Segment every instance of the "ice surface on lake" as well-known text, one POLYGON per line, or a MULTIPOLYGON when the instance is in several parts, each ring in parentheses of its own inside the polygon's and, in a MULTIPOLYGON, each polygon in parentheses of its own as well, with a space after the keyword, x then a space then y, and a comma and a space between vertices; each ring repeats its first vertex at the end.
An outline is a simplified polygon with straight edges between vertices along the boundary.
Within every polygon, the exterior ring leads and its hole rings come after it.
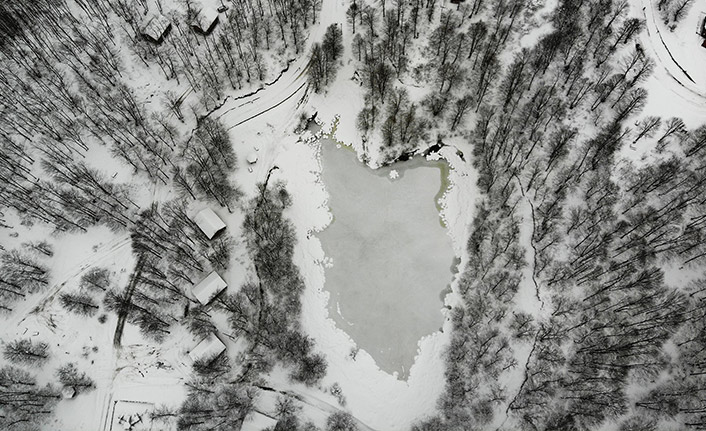
POLYGON ((440 221, 434 199, 441 187, 440 162, 428 162, 421 159, 397 164, 392 167, 373 170, 360 163, 353 152, 324 140, 322 147, 323 182, 330 196, 329 205, 335 221, 319 234, 326 255, 334 260, 334 265, 326 270, 325 288, 330 292, 329 311, 337 325, 351 336, 361 349, 366 350, 383 370, 392 373, 397 371, 404 379, 415 359, 418 339, 439 329, 443 321, 439 294, 453 278, 450 270, 454 257, 451 241, 440 221), (393 181, 393 170, 400 176, 393 181))

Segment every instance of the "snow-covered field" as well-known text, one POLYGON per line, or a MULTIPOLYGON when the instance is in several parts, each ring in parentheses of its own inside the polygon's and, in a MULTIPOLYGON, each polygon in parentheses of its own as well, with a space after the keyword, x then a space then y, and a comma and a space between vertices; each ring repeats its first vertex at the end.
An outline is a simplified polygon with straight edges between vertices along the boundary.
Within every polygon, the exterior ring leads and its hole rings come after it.
POLYGON ((655 2, 647 0, 632 0, 631 5, 634 15, 644 17, 647 29, 641 34, 640 43, 657 64, 646 85, 649 91, 648 102, 643 112, 644 115, 667 115, 681 117, 688 127, 698 127, 706 116, 706 77, 702 72, 706 66, 706 49, 701 46, 703 39, 696 31, 703 18, 702 14, 706 11, 706 6, 701 2, 694 2, 688 14, 673 31, 666 27, 659 16, 655 2))

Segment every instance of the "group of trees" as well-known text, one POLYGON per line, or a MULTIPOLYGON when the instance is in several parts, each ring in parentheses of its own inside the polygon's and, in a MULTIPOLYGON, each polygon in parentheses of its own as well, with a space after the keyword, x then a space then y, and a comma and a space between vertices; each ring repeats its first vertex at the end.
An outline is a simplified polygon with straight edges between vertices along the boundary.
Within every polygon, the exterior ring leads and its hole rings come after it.
POLYGON ((45 421, 50 417, 54 407, 60 398, 59 393, 56 388, 50 385, 42 386, 38 384, 36 378, 24 369, 10 365, 0 368, 0 428, 7 430, 18 430, 29 429, 45 421))
POLYGON ((313 44, 308 70, 309 81, 313 86, 315 92, 319 92, 335 78, 338 67, 338 60, 343 53, 342 32, 340 26, 334 23, 328 27, 321 43, 317 42, 313 44))
POLYGON ((525 4, 521 1, 501 2, 492 6, 492 20, 485 17, 489 5, 482 1, 459 6, 458 10, 446 10, 438 15, 436 2, 394 2, 391 8, 380 11, 374 5, 361 5, 353 2, 349 11, 349 22, 358 29, 353 44, 354 53, 361 63, 359 70, 366 91, 365 106, 358 116, 358 127, 366 137, 380 137, 383 162, 393 161, 403 153, 416 150, 419 144, 428 138, 430 129, 445 126, 454 131, 464 124, 467 114, 481 105, 500 69, 499 55, 516 25, 525 4), (431 90, 423 97, 410 100, 404 86, 405 81, 416 81, 418 86, 431 90), (426 19, 419 18, 426 8, 426 19))
MULTIPOLYGON (((228 381, 225 375, 216 376, 212 375, 194 378, 188 385, 187 401, 183 403, 179 409, 175 410, 165 407, 156 408, 151 414, 152 420, 175 424, 177 430, 189 430, 196 431, 213 429, 226 431, 242 427, 245 422, 251 419, 251 414, 257 411, 256 404, 262 387, 247 381, 228 381)), ((323 430, 310 421, 303 422, 300 418, 302 408, 298 401, 289 395, 278 397, 274 414, 277 420, 276 425, 263 429, 267 431, 321 431, 323 430)), ((323 431, 358 431, 359 429, 355 419, 349 412, 336 410, 328 416, 323 431)))
POLYGON ((95 382, 85 373, 80 371, 75 363, 66 363, 58 368, 56 372, 56 376, 60 384, 66 387, 73 388, 77 394, 95 389, 95 382))
MULTIPOLYGON (((423 137, 440 124, 463 132, 473 146, 481 196, 467 246, 468 263, 457 285, 462 302, 451 310, 452 332, 446 355, 446 392, 439 401, 439 415, 416 424, 414 430, 484 429, 500 414, 507 414, 509 424, 520 429, 590 429, 614 420, 623 429, 660 429, 660 421, 675 421, 689 428, 703 426, 702 378, 703 348, 700 302, 703 295, 702 279, 678 289, 664 278, 664 266, 694 268, 706 258, 703 175, 706 141, 703 128, 688 130, 680 118, 639 117, 648 95, 642 86, 655 64, 634 40, 644 27, 642 19, 629 16, 628 2, 561 0, 551 16, 553 28, 532 46, 516 49, 519 28, 526 18, 524 1, 472 2, 436 15, 432 6, 426 20, 419 17, 423 3, 394 3, 382 12, 360 1, 350 2, 349 23, 355 34, 352 45, 367 96, 357 123, 365 134, 378 133, 376 141, 397 151, 382 152, 380 161, 415 147, 403 138, 407 118, 425 114, 413 134, 423 137), (657 162, 617 169, 617 151, 627 145, 654 146, 657 162), (516 310, 516 292, 529 288, 538 308, 530 314, 516 310), (412 101, 403 83, 413 76, 429 93, 412 101), (521 373, 522 383, 509 388, 500 384, 504 372, 521 373), (650 392, 631 396, 629 386, 650 386, 660 376, 660 383, 650 392), (426 56, 418 65, 404 55, 419 47, 426 56), (670 341, 677 355, 663 347, 670 341), (470 118, 474 129, 466 132, 470 118)), ((663 2, 658 7, 684 9, 689 3, 663 2)))
POLYGON ((49 345, 45 342, 34 343, 31 339, 18 339, 8 343, 4 346, 3 353, 4 358, 13 363, 22 364, 32 366, 40 366, 49 359, 49 345))
MULTIPOLYGON (((50 352, 48 344, 42 341, 36 342, 27 338, 21 338, 7 342, 3 349, 3 356, 9 364, 0 369, 0 427, 7 431, 33 429, 47 420, 61 397, 59 388, 51 384, 43 386, 37 383, 36 377, 27 370, 38 370, 50 360, 50 352)), ((93 380, 84 373, 80 372, 75 363, 67 363, 56 370, 56 376, 60 385, 74 390, 76 394, 92 390, 95 386, 93 380)))
POLYGON ((137 263, 128 285, 122 289, 112 289, 107 291, 104 302, 108 310, 127 317, 128 321, 138 325, 144 335, 158 341, 164 339, 170 332, 169 328, 178 321, 177 316, 183 314, 184 307, 197 303, 187 294, 187 290, 212 270, 224 270, 230 265, 230 254, 235 242, 228 232, 223 232, 210 241, 187 214, 186 201, 176 200, 156 205, 140 213, 131 230, 133 252, 137 257, 137 263))
POLYGON ((193 200, 198 197, 215 201, 232 212, 233 205, 239 199, 242 192, 231 182, 230 175, 235 171, 237 160, 228 132, 222 124, 209 118, 201 121, 191 140, 185 145, 183 158, 185 165, 183 169, 177 166, 174 169, 174 185, 185 194, 188 194, 193 200))
MULTIPOLYGON (((566 92, 571 110, 595 91, 593 110, 610 100, 619 121, 635 112, 645 101, 645 91, 636 86, 650 74, 653 63, 639 48, 619 67, 610 66, 615 62, 608 62, 621 47, 631 42, 645 24, 639 18, 626 18, 627 2, 600 2, 591 10, 586 31, 576 22, 579 3, 554 15, 556 29, 533 47, 517 50, 510 64, 503 65, 500 58, 516 29, 522 25, 525 2, 518 0, 489 4, 481 1, 462 5, 456 10, 446 10, 436 17, 434 2, 409 4, 395 1, 393 8, 381 13, 372 6, 352 3, 348 18, 353 28, 358 23, 356 36, 353 41, 354 52, 362 63, 359 70, 367 90, 365 107, 359 116, 358 127, 365 135, 376 134, 385 147, 396 146, 414 149, 427 128, 439 128, 437 134, 445 134, 447 129, 466 128, 468 113, 496 103, 486 99, 499 92, 497 104, 505 112, 512 112, 525 94, 539 79, 548 84, 535 95, 540 113, 549 112, 548 121, 561 115, 556 99, 560 96, 559 87, 566 92), (406 119, 414 119, 417 104, 424 108, 415 117, 430 118, 430 122, 419 121, 410 138, 406 139, 407 128, 392 115, 379 108, 379 104, 390 104, 389 112, 396 113, 400 98, 393 90, 404 86, 404 80, 416 81, 429 91, 424 98, 411 101, 406 119), (592 55, 596 66, 604 67, 597 81, 583 77, 587 55, 592 55), (419 6, 428 7, 428 21, 418 22, 419 6), (564 71, 560 78, 552 71, 560 61, 564 71), (411 60, 406 56, 418 50, 424 55, 411 60), (427 37, 418 40, 418 26, 422 26, 427 37), (392 140, 395 131, 405 138, 392 140), (548 72, 557 80, 546 79, 548 72)), ((403 152, 386 151, 394 158, 403 152)))
POLYGON ((227 431, 240 428, 243 423, 254 410, 257 393, 256 389, 222 380, 204 379, 195 379, 190 383, 186 401, 181 406, 178 411, 177 430, 204 430, 227 431))
MULTIPOLYGON (((278 409, 278 420, 275 426, 266 428, 265 431, 320 431, 322 430, 311 422, 302 423, 293 410, 278 409)), ((336 411, 328 415, 325 426, 324 431, 358 431, 358 427, 353 417, 350 413, 342 411, 336 411)))
POLYGON ((659 0, 657 3, 657 8, 664 23, 666 25, 673 31, 678 23, 687 15, 694 2, 693 0, 659 0))
POLYGON ((257 278, 254 282, 245 284, 236 294, 228 295, 216 301, 217 305, 229 314, 229 321, 234 331, 246 337, 250 344, 247 369, 256 372, 267 371, 273 364, 273 358, 292 367, 291 378, 309 385, 316 383, 326 374, 326 363, 322 355, 315 353, 313 340, 304 334, 300 326, 301 300, 300 296, 304 289, 304 283, 292 259, 296 240, 293 226, 282 213, 291 203, 291 198, 282 183, 270 184, 266 181, 258 186, 258 194, 249 204, 243 226, 248 248, 255 267, 257 278))
POLYGON ((85 273, 81 277, 79 284, 79 289, 72 292, 62 292, 59 296, 59 303, 68 311, 83 316, 94 316, 100 309, 99 302, 95 298, 100 297, 110 288, 110 273, 106 268, 92 267, 85 273))
MULTIPOLYGON (((583 429, 611 419, 627 424, 639 423, 639 429, 660 429, 659 420, 672 420, 698 427, 703 423, 699 410, 700 373, 693 368, 700 351, 694 334, 700 332, 694 298, 700 297, 702 279, 681 290, 665 282, 662 264, 695 266, 703 254, 698 226, 704 212, 699 169, 689 158, 671 157, 636 170, 632 165, 618 172, 620 185, 611 180, 612 161, 585 172, 581 171, 559 178, 542 192, 545 197, 569 182, 567 193, 577 197, 570 206, 561 198, 556 205, 566 205, 566 209, 551 216, 539 213, 535 224, 536 249, 544 251, 534 272, 541 286, 551 292, 554 311, 549 321, 543 323, 536 333, 534 354, 528 359, 527 379, 511 408, 521 412, 523 419, 536 426, 544 421, 583 429), (631 405, 625 389, 630 385, 647 385, 666 372, 668 376, 658 389, 631 405), (685 379, 689 382, 690 395, 680 391, 679 401, 667 394, 685 379), (559 391, 563 394, 559 405, 555 400, 550 412, 546 407, 547 398, 559 391), (669 340, 676 344, 678 359, 662 347, 669 340), (556 255, 558 245, 569 252, 564 258, 556 255), (563 370, 558 379, 556 370, 563 370)), ((682 140, 682 148, 690 148, 698 137, 682 140)), ((583 157, 580 146, 573 163, 578 165, 583 157)), ((647 117, 649 123, 659 123, 647 117)))
POLYGON ((5 142, 5 148, 11 149, 4 157, 6 163, 0 164, 0 174, 6 181, 6 185, 0 192, 0 199, 5 207, 14 209, 28 222, 42 222, 51 224, 59 231, 86 231, 88 227, 103 224, 115 229, 123 229, 129 225, 131 213, 135 211, 136 207, 126 186, 117 184, 105 179, 103 174, 87 165, 82 161, 76 161, 76 155, 44 139, 34 147, 42 157, 43 178, 30 164, 35 161, 23 144, 13 141, 9 136, 5 142))
POLYGON ((12 208, 28 221, 38 221, 52 224, 59 230, 85 230, 94 224, 105 224, 118 229, 127 227, 131 213, 136 209, 128 189, 105 178, 103 174, 83 160, 92 142, 113 146, 113 150, 136 168, 164 182, 168 180, 161 166, 165 163, 165 149, 174 144, 162 138, 131 89, 119 81, 120 67, 114 48, 103 28, 87 29, 81 25, 66 2, 50 3, 40 1, 31 6, 18 4, 9 6, 4 12, 19 24, 12 34, 4 34, 4 43, 0 52, 3 78, 0 87, 4 100, 2 121, 0 125, 3 153, 0 171, 5 185, 0 191, 0 199, 4 207, 12 208))
POLYGON ((45 288, 49 283, 49 275, 48 268, 29 254, 16 250, 3 251, 0 255, 0 312, 11 312, 15 303, 45 288))
POLYGON ((37 382, 36 377, 24 368, 37 370, 49 361, 50 355, 49 345, 45 342, 41 341, 36 342, 28 338, 22 338, 9 341, 3 347, 3 357, 9 364, 0 368, 0 425, 3 429, 12 430, 21 430, 28 429, 48 419, 60 397, 58 389, 52 385, 40 386, 37 382))
MULTIPOLYGON (((243 226, 248 249, 255 268, 256 279, 241 286, 237 292, 219 296, 215 300, 212 312, 224 312, 234 333, 245 338, 248 344, 235 370, 226 355, 199 361, 193 365, 197 375, 189 387, 187 399, 175 413, 178 429, 201 430, 239 428, 253 410, 258 392, 257 382, 260 375, 271 370, 276 361, 290 368, 290 378, 311 386, 319 381, 326 373, 326 363, 323 356, 314 352, 314 341, 304 334, 300 326, 301 294, 304 288, 303 280, 292 260, 295 242, 294 228, 282 213, 291 203, 291 198, 282 183, 269 184, 269 179, 258 187, 258 194, 248 203, 243 226)), ((194 334, 202 336, 215 331, 210 311, 201 306, 189 310, 184 322, 194 334)), ((312 424, 301 424, 293 408, 283 408, 274 430, 316 430, 312 424)))
MULTIPOLYGON (((408 68, 408 51, 416 34, 419 15, 422 2, 416 2, 411 6, 406 2, 395 2, 395 8, 381 11, 374 6, 353 1, 348 11, 348 17, 355 34, 353 42, 353 53, 362 64, 358 70, 365 90, 365 106, 358 116, 358 128, 367 136, 373 133, 379 126, 382 130, 383 146, 387 154, 386 160, 393 160, 403 152, 415 147, 423 136, 424 122, 418 112, 418 103, 409 100, 408 95, 404 90, 394 92, 393 79, 401 76, 408 68), (382 107, 386 102, 390 105, 386 112, 382 107), (415 24, 409 23, 412 18, 415 24)), ((428 1, 427 6, 433 13, 434 7, 428 1)))

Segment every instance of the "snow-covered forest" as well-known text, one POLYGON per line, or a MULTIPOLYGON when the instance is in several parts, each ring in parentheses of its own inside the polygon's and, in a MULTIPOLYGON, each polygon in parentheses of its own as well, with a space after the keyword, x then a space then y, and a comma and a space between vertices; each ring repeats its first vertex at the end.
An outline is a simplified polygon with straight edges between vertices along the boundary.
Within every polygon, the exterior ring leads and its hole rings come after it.
POLYGON ((689 0, 38 0, 0 3, 0 430, 448 431, 475 430, 706 430, 706 77, 706 6, 689 0), (352 152, 367 174, 398 189, 370 186, 344 159, 326 159, 322 146, 352 152), (426 204, 445 241, 431 241, 411 201, 426 204), (439 284, 414 284, 443 254, 439 284), (434 168, 434 174, 412 178, 412 172, 434 168), (354 225, 356 211, 374 215, 354 225), (418 178, 435 182, 421 192, 418 178), (401 322, 390 336, 390 319, 401 322), (403 334, 407 322, 422 322, 403 334))

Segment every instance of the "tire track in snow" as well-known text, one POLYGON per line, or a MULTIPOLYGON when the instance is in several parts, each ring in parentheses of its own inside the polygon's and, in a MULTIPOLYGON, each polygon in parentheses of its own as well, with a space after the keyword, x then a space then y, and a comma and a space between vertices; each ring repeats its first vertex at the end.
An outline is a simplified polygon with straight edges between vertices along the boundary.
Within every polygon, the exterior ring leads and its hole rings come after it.
MULTIPOLYGON (((651 13, 652 20, 654 24, 656 32, 661 42, 668 54, 672 61, 692 83, 697 84, 691 77, 688 73, 676 60, 673 56, 671 52, 665 42, 662 36, 654 17, 654 13, 651 13)), ((646 11, 647 6, 643 6, 643 14, 645 15, 645 19, 647 20, 646 11)), ((647 31, 649 36, 650 31, 649 30, 649 26, 647 26, 647 31)), ((651 2, 650 5, 651 8, 651 2)), ((653 10, 650 11, 653 12, 653 10)))
MULTIPOLYGON (((233 101, 245 99, 255 95, 273 85, 277 83, 289 69, 291 65, 297 59, 289 59, 286 66, 273 81, 264 83, 264 85, 255 90, 243 95, 232 98, 233 101)), ((224 98, 222 102, 205 114, 197 118, 197 128, 202 121, 222 108, 231 98, 231 94, 224 98)), ((227 110, 220 115, 219 118, 221 117, 237 107, 232 107, 227 110)), ((238 107, 244 105, 240 104, 238 107)), ((252 103, 251 101, 246 103, 252 103)))
MULTIPOLYGON (((665 62, 660 55, 654 42, 654 33, 658 33, 662 44, 667 51, 672 60, 686 75, 692 82, 694 82, 688 74, 676 61, 671 55, 671 53, 663 40, 655 19, 651 4, 642 0, 642 10, 646 25, 647 41, 646 45, 650 47, 656 60, 658 60, 663 69, 669 77, 673 79, 678 85, 701 99, 706 99, 706 95, 701 92, 689 87, 682 82, 669 70, 665 64, 665 62), (654 32, 651 30, 651 26, 654 26, 654 32), (648 6, 649 8, 649 18, 648 15, 648 6)), ((696 103, 694 100, 690 100, 683 95, 671 89, 669 90, 687 102, 696 103)))
POLYGON ((303 87, 308 86, 308 81, 300 85, 296 90, 285 98, 274 105, 247 118, 238 122, 227 129, 227 130, 231 130, 236 127, 261 115, 262 115, 279 106, 291 98, 303 88, 303 87))

